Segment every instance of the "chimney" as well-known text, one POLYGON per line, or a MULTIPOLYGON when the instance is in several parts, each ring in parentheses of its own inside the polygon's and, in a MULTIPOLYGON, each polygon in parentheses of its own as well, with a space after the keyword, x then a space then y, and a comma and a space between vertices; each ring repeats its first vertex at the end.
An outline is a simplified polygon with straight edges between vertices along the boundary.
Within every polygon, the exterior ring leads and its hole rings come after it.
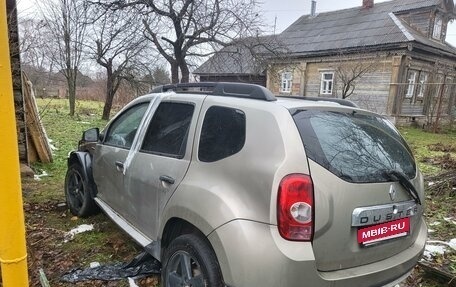
POLYGON ((311 17, 315 17, 316 15, 316 0, 312 0, 311 3, 311 17))
POLYGON ((373 8, 374 4, 374 0, 363 0, 362 8, 365 9, 373 8))

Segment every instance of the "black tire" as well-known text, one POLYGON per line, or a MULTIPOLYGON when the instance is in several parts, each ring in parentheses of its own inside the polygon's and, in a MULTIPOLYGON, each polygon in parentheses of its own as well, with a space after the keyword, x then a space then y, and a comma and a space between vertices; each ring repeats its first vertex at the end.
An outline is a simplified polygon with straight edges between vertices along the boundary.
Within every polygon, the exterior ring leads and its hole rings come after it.
POLYGON ((97 213, 99 209, 94 200, 92 196, 92 187, 85 175, 81 165, 77 163, 72 163, 69 167, 66 174, 65 181, 65 193, 66 201, 71 213, 79 217, 86 217, 97 213))
POLYGON ((173 240, 164 253, 162 275, 162 287, 169 287, 185 286, 200 287, 207 286, 212 287, 225 287, 219 265, 216 256, 207 239, 201 237, 194 234, 187 234, 180 236, 173 240))

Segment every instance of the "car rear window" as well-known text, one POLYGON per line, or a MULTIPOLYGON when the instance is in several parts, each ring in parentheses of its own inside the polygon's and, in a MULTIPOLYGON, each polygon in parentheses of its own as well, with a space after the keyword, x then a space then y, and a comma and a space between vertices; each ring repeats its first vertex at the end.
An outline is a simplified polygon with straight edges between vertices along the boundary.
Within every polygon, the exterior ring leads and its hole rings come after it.
POLYGON ((359 183, 382 182, 389 180, 382 173, 393 170, 401 172, 411 179, 415 177, 416 168, 413 156, 407 144, 400 134, 388 120, 378 115, 366 114, 355 111, 348 113, 332 111, 310 110, 296 110, 290 111, 300 133, 308 157, 339 177, 349 182, 359 183))

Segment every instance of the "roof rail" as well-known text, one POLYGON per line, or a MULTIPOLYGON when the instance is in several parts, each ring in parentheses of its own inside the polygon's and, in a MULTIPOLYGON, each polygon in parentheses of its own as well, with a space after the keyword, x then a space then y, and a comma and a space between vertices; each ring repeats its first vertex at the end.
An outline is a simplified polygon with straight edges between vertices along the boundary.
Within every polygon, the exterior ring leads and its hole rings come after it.
POLYGON ((353 102, 349 100, 336 98, 322 97, 316 97, 298 96, 279 96, 279 98, 284 98, 297 99, 304 100, 313 101, 317 102, 322 101, 337 103, 341 105, 350 107, 359 108, 359 106, 353 102))
POLYGON ((177 93, 205 93, 211 95, 231 97, 255 99, 266 101, 277 101, 276 97, 269 90, 262 86, 253 84, 228 82, 201 82, 197 83, 183 83, 160 86, 152 90, 151 93, 157 93, 169 91, 173 91, 177 93))

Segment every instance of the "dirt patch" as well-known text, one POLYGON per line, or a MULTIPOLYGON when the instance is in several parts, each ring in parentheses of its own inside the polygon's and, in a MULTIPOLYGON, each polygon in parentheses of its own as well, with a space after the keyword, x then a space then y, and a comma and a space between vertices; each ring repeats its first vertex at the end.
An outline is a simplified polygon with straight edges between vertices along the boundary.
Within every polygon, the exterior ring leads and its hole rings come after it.
MULTIPOLYGON (((27 243, 30 287, 40 287, 38 269, 43 269, 52 286, 93 286, 97 287, 106 286, 129 286, 126 280, 105 282, 97 280, 81 282, 74 284, 61 282, 60 277, 65 273, 75 268, 82 267, 87 267, 90 262, 98 261, 102 263, 119 262, 128 262, 136 255, 141 252, 141 248, 132 243, 128 236, 121 232, 102 214, 89 219, 80 219, 71 215, 56 202, 51 201, 40 203, 24 203, 26 220, 27 243), (74 239, 68 242, 64 242, 65 234, 75 226, 91 222, 94 226, 94 230, 76 235, 74 239)), ((135 281, 137 285, 143 287, 157 286, 159 277, 150 277, 135 281)))
POLYGON ((434 151, 450 153, 451 152, 456 152, 456 146, 449 144, 435 143, 437 144, 431 144, 427 146, 429 150, 434 151))
POLYGON ((427 157, 422 160, 425 163, 427 163, 441 167, 442 170, 456 170, 456 159, 452 157, 450 153, 447 153, 441 156, 427 157))
POLYGON ((426 188, 427 194, 432 195, 444 195, 452 197, 456 195, 456 173, 453 169, 453 171, 448 172, 427 178, 426 182, 428 183, 426 188))

